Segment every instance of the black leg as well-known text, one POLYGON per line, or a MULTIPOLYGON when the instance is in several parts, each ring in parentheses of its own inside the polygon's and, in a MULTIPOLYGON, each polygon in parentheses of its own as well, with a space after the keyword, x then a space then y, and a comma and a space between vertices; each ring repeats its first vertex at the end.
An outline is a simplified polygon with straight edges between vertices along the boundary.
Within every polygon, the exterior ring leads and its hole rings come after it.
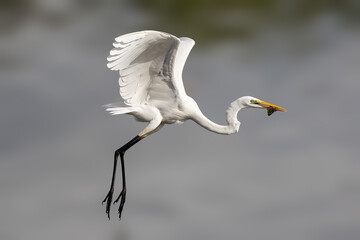
POLYGON ((107 213, 109 220, 110 218, 110 211, 112 200, 114 189, 115 178, 116 176, 117 162, 119 154, 120 154, 121 148, 120 148, 116 150, 114 154, 114 162, 112 178, 111 183, 110 189, 107 195, 103 201, 102 200, 102 205, 106 200, 106 215, 107 213))
POLYGON ((114 204, 118 202, 120 199, 120 205, 118 211, 119 215, 119 219, 121 219, 121 215, 125 201, 126 197, 126 183, 125 172, 124 157, 124 153, 126 152, 120 152, 121 164, 122 175, 122 179, 123 187, 121 192, 117 198, 114 202, 114 204))
POLYGON ((106 202, 106 215, 107 213, 109 220, 110 218, 110 211, 112 200, 114 189, 114 185, 116 173, 117 164, 117 160, 120 154, 122 173, 122 178, 123 188, 120 194, 116 200, 115 199, 114 204, 118 202, 121 198, 119 209, 118 208, 119 214, 119 219, 120 219, 126 196, 126 189, 125 170, 124 159, 124 155, 127 150, 138 142, 143 138, 138 135, 136 137, 131 140, 123 146, 115 151, 114 156, 114 161, 113 172, 110 189, 107 195, 103 201, 102 203, 106 202))

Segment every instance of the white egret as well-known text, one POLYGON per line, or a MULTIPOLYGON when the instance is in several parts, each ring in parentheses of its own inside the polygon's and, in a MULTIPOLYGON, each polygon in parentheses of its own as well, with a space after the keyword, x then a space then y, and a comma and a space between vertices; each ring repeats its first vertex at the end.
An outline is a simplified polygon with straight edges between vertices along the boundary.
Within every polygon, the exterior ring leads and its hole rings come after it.
POLYGON ((228 125, 220 125, 213 122, 203 115, 194 99, 188 96, 185 91, 182 80, 182 71, 187 58, 195 42, 189 38, 178 38, 167 33, 155 31, 141 31, 120 36, 116 38, 109 56, 107 66, 112 70, 119 71, 120 96, 124 99, 124 104, 109 104, 106 109, 113 115, 122 114, 131 114, 139 121, 150 123, 139 134, 123 146, 115 151, 111 188, 102 203, 106 202, 106 212, 109 218, 113 194, 118 156, 120 156, 122 171, 122 181, 123 187, 121 192, 114 204, 120 200, 120 205, 118 210, 120 219, 126 196, 126 188, 124 158, 125 152, 135 144, 144 138, 157 131, 166 124, 181 122, 191 119, 201 126, 210 131, 220 134, 232 134, 238 132, 240 125, 236 115, 242 108, 266 108, 269 116, 276 111, 285 112, 285 109, 250 96, 242 97, 232 102, 226 112, 228 125))

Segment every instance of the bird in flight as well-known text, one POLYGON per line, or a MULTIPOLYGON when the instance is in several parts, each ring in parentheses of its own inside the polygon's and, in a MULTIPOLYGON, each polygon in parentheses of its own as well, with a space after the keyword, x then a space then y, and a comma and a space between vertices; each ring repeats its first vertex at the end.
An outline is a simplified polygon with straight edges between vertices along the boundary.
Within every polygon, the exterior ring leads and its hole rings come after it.
POLYGON ((285 109, 250 96, 241 97, 231 103, 226 112, 227 125, 220 125, 211 121, 202 113, 194 99, 187 95, 183 84, 182 73, 187 58, 195 43, 192 39, 184 37, 180 38, 167 33, 155 31, 141 31, 123 35, 116 38, 107 60, 107 67, 112 70, 119 71, 120 94, 124 101, 120 104, 108 104, 106 109, 111 115, 126 114, 134 115, 136 120, 149 123, 140 133, 124 145, 115 151, 112 177, 110 189, 102 203, 106 203, 106 212, 110 220, 110 208, 112 204, 118 157, 120 157, 122 176, 122 190, 119 196, 115 199, 114 204, 120 201, 118 212, 120 220, 126 197, 126 185, 124 159, 125 152, 139 141, 161 129, 166 124, 179 123, 191 119, 204 128, 215 133, 228 135, 238 132, 240 125, 236 115, 242 108, 262 108, 267 110, 268 116, 277 111, 285 112, 285 109))

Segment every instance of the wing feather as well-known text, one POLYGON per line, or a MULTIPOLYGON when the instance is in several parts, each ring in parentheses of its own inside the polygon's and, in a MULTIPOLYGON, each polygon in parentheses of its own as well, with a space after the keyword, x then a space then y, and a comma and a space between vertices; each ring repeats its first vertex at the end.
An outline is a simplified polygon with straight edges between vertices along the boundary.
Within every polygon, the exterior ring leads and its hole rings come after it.
POLYGON ((182 94, 186 94, 183 85, 181 76, 183 67, 187 57, 194 43, 191 39, 178 38, 172 35, 166 33, 154 31, 141 31, 120 36, 116 38, 113 44, 114 48, 110 52, 107 65, 109 69, 119 71, 120 76, 119 81, 119 93, 124 100, 125 104, 134 106, 151 101, 169 101, 182 94))

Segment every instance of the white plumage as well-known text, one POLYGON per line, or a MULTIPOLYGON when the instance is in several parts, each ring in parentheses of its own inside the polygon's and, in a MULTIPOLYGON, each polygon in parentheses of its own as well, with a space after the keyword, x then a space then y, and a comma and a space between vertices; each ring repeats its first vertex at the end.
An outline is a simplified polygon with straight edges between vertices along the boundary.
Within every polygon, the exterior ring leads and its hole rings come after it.
POLYGON ((119 210, 120 217, 125 200, 126 190, 124 164, 124 153, 132 146, 145 137, 157 131, 165 124, 180 122, 191 119, 203 127, 211 131, 221 134, 231 134, 239 131, 240 123, 237 118, 237 114, 240 109, 249 107, 258 108, 266 108, 269 116, 275 111, 285 111, 285 109, 249 96, 242 97, 231 103, 227 111, 227 119, 228 125, 218 125, 207 118, 203 115, 194 99, 186 95, 182 79, 182 72, 187 58, 195 42, 189 38, 178 38, 170 34, 156 31, 141 31, 120 36, 116 38, 113 44, 114 48, 109 53, 107 66, 112 70, 119 71, 120 76, 119 78, 120 94, 124 101, 123 105, 109 104, 106 110, 114 115, 121 114, 130 114, 140 121, 149 122, 146 128, 142 131, 133 139, 115 152, 113 177, 110 190, 103 202, 107 202, 106 212, 109 215, 113 192, 117 158, 120 154, 122 164, 123 182, 123 190, 115 202, 121 199, 119 210))
POLYGON ((168 99, 180 94, 186 94, 181 79, 181 73, 187 57, 191 49, 195 42, 188 38, 179 39, 169 34, 152 31, 142 31, 128 34, 118 37, 113 45, 115 48, 110 51, 107 66, 112 70, 119 70, 120 76, 119 80, 120 90, 120 94, 127 104, 132 105, 136 105, 143 104, 147 101, 168 99))

